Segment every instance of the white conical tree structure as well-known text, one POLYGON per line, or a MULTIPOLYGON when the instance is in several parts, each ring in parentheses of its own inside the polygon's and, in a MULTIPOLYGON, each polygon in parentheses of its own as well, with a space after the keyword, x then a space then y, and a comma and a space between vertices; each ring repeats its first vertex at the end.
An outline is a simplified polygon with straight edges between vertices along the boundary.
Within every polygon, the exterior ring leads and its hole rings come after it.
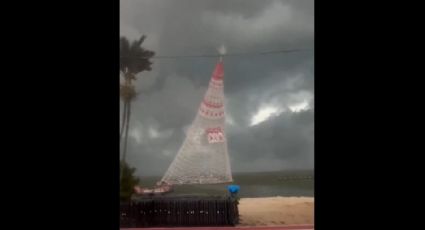
POLYGON ((161 181, 170 184, 212 184, 229 182, 233 182, 228 153, 225 131, 225 119, 224 102, 223 79, 224 75, 222 58, 221 57, 213 72, 208 89, 200 106, 196 117, 188 131, 186 138, 176 156, 161 181))

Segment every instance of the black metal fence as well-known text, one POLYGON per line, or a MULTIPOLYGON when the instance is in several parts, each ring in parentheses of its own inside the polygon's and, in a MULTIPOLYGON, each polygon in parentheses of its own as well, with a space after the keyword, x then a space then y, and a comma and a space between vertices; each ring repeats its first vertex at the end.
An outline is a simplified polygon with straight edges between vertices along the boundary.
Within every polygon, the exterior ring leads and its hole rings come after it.
POLYGON ((238 224, 239 218, 237 203, 236 199, 229 197, 149 197, 143 198, 136 202, 126 203, 121 203, 120 212, 120 227, 124 228, 137 227, 151 227, 184 226, 233 226, 238 224))

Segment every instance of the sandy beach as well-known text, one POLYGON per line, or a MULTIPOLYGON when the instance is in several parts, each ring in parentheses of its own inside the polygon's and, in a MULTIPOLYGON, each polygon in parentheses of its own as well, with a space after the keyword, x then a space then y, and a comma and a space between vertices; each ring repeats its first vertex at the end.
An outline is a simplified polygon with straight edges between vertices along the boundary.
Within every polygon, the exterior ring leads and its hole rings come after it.
POLYGON ((272 226, 279 225, 314 224, 314 197, 265 197, 263 198, 241 198, 239 204, 240 226, 272 226))

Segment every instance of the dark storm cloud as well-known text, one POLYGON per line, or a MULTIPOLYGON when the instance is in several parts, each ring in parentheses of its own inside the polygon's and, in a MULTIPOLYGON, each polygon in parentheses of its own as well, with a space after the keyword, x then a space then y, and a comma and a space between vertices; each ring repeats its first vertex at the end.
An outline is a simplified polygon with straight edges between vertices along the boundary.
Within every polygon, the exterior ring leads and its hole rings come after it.
POLYGON ((281 164, 273 169, 300 169, 313 168, 313 149, 314 141, 312 137, 314 131, 313 126, 313 114, 312 110, 308 110, 297 113, 289 113, 274 117, 262 123, 247 130, 239 130, 239 132, 229 133, 228 138, 233 141, 229 141, 229 148, 233 150, 232 161, 232 165, 239 165, 239 168, 244 171, 253 171, 264 170, 264 168, 257 167, 251 163, 265 159, 276 159, 281 164))
MULTIPOLYGON (((228 124, 229 153, 234 171, 251 171, 272 170, 313 167, 313 153, 314 67, 313 50, 307 50, 303 52, 268 55, 225 57, 225 89, 228 124), (252 126, 254 118, 265 121, 252 126), (303 110, 295 112, 302 103, 307 104, 303 110), (267 116, 266 110, 275 112, 267 116)), ((239 53, 287 49, 313 48, 314 34, 314 2, 310 0, 277 1, 271 0, 230 0, 226 1, 210 0, 121 0, 120 18, 121 34, 134 40, 144 33, 148 36, 143 46, 161 55, 192 55, 217 53, 218 45, 225 44, 228 53, 239 53)), ((185 131, 193 119, 206 88, 212 71, 217 60, 213 58, 188 58, 184 59, 153 59, 153 70, 139 75, 136 86, 140 94, 133 104, 128 159, 132 165, 137 166, 139 174, 163 174, 174 157, 184 138, 185 131)))

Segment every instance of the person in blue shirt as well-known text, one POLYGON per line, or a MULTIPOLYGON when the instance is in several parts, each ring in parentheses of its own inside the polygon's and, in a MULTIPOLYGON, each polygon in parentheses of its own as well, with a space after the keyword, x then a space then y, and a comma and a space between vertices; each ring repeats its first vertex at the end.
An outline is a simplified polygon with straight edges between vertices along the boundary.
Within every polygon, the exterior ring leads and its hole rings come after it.
POLYGON ((234 198, 236 197, 238 192, 239 192, 240 188, 238 185, 228 185, 227 188, 230 193, 231 197, 234 198))

